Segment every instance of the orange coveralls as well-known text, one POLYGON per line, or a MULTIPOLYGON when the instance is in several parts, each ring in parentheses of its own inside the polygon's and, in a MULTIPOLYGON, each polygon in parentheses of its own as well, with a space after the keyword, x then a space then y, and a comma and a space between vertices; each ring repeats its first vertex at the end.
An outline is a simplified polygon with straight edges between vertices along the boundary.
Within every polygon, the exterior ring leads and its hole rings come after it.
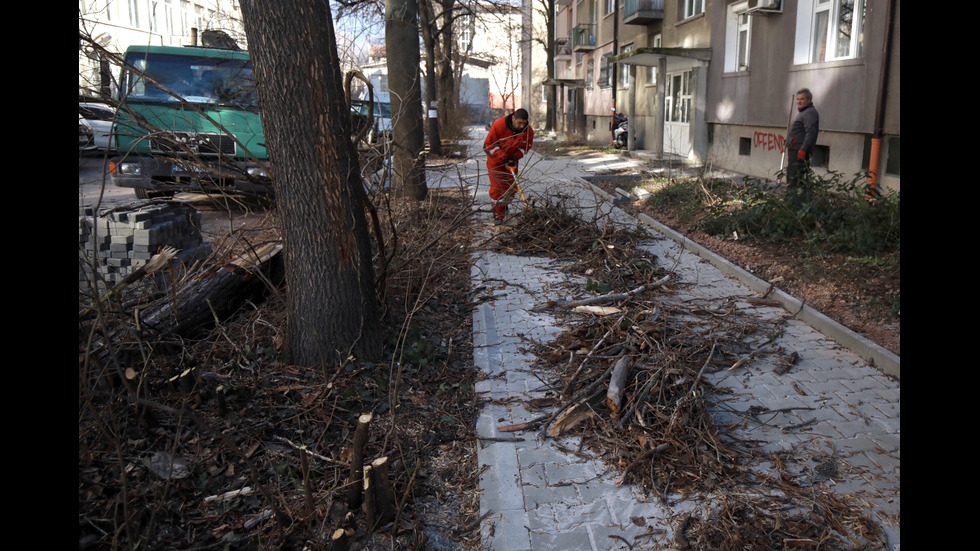
POLYGON ((534 131, 529 125, 520 131, 515 130, 512 125, 513 114, 500 118, 493 122, 484 144, 484 150, 487 154, 487 166, 490 182, 490 188, 489 192, 497 219, 503 219, 506 208, 513 198, 515 190, 511 189, 514 183, 514 175, 505 165, 506 161, 511 158, 519 160, 532 148, 534 131))

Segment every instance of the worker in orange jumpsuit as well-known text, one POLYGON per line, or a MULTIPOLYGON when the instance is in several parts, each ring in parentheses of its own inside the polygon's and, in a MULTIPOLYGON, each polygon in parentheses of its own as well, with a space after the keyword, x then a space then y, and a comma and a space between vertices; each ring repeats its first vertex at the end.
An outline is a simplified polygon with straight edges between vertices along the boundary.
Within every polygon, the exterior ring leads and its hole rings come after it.
POLYGON ((520 108, 510 114, 496 120, 492 123, 484 144, 484 150, 487 155, 487 167, 490 180, 490 195, 494 211, 494 218, 499 222, 504 219, 508 206, 514 195, 514 187, 517 164, 532 148, 534 131, 529 124, 529 116, 526 109, 520 108))

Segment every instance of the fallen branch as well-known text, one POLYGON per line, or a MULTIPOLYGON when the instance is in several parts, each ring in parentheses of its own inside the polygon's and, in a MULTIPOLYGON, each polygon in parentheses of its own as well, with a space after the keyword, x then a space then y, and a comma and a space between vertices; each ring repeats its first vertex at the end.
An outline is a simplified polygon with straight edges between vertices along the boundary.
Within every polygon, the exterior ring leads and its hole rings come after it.
POLYGON ((558 302, 552 301, 536 306, 530 310, 533 312, 541 312, 551 308, 566 308, 603 303, 622 301, 630 298, 647 290, 662 286, 670 280, 672 276, 668 275, 652 283, 642 285, 633 290, 622 293, 609 293, 602 295, 582 299, 558 302))

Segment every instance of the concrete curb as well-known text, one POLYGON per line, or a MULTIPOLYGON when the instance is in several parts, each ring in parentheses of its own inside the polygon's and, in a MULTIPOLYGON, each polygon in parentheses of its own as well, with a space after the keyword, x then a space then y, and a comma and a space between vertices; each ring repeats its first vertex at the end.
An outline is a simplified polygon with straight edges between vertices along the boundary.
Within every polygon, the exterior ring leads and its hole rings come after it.
MULTIPOLYGON (((781 304, 783 308, 825 335, 833 339, 885 373, 900 379, 900 357, 828 317, 777 288, 768 295, 781 304)), ((709 262, 728 276, 733 277, 754 291, 763 294, 769 289, 770 284, 716 254, 709 249, 690 240, 683 235, 645 214, 640 214, 635 217, 641 222, 674 241, 680 246, 709 262)), ((575 177, 579 182, 588 186, 598 195, 613 204, 617 202, 616 198, 581 177, 575 177)))

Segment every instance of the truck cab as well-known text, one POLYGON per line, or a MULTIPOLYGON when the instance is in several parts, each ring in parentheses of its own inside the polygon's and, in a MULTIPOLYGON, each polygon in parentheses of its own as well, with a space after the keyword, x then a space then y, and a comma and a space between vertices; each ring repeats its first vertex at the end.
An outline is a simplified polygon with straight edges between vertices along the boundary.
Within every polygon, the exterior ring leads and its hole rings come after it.
POLYGON ((245 51, 217 48, 147 46, 131 46, 126 50, 120 82, 115 132, 117 156, 110 160, 110 177, 114 186, 134 188, 137 198, 171 196, 178 192, 229 193, 251 195, 271 195, 273 190, 267 171, 268 157, 249 55, 245 51))

